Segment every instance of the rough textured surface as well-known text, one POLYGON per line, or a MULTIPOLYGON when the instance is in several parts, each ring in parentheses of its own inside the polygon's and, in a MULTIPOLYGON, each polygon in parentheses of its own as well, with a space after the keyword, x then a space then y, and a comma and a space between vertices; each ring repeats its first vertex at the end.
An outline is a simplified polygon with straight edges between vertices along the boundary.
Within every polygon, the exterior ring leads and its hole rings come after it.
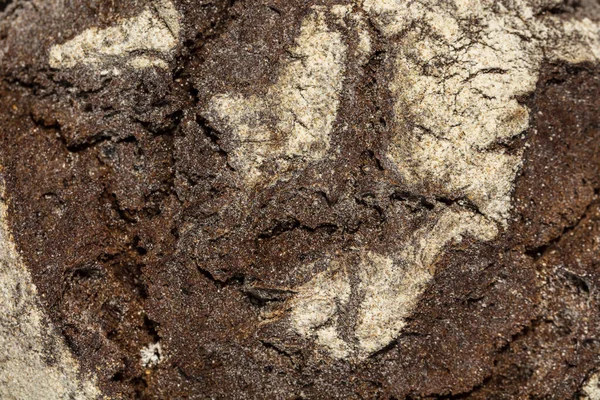
POLYGON ((336 262, 326 271, 319 274, 306 284, 298 288, 299 293, 292 299, 291 324, 303 337, 316 336, 316 342, 330 351, 333 357, 345 359, 353 355, 360 359, 364 359, 391 343, 400 333, 418 300, 435 273, 435 261, 446 244, 461 240, 464 234, 485 241, 492 240, 498 233, 494 224, 486 221, 483 217, 472 212, 445 210, 433 224, 425 224, 406 239, 406 243, 397 254, 387 257, 370 252, 359 255, 356 267, 356 289, 352 290, 348 264, 352 264, 352 260, 343 260, 336 262), (338 321, 338 314, 350 303, 351 297, 356 297, 356 309, 345 322, 338 321), (345 342, 338 334, 340 324, 354 326, 355 333, 345 342))
MULTIPOLYGON (((152 4, 153 10, 148 8, 136 17, 125 20, 119 22, 118 26, 110 27, 100 30, 95 27, 89 28, 66 43, 52 46, 49 53, 49 66, 56 69, 72 68, 79 64, 84 64, 94 66, 109 64, 111 59, 125 57, 136 52, 148 52, 167 53, 176 46, 179 36, 179 16, 171 1, 164 0, 152 4)), ((145 66, 142 60, 148 60, 144 57, 134 57, 129 64, 139 68, 145 66)), ((164 61, 160 66, 167 66, 164 61)))
POLYGON ((318 160, 324 158, 330 148, 330 135, 336 118, 343 77, 346 48, 339 33, 331 31, 327 25, 324 7, 313 7, 312 14, 303 20, 299 36, 295 41, 297 46, 287 49, 291 61, 280 67, 282 71, 275 84, 268 88, 263 98, 255 96, 244 98, 234 94, 214 96, 210 101, 209 114, 226 121, 224 125, 235 132, 239 145, 232 152, 232 166, 240 171, 250 183, 260 178, 259 168, 266 160, 275 159, 277 174, 290 170, 297 170, 298 166, 287 165, 297 159, 318 160), (271 126, 262 121, 274 121, 271 126))
MULTIPOLYGON (((89 380, 109 398, 558 398, 596 398, 600 351, 600 197, 600 3, 596 0, 513 0, 215 1, 144 0, 127 2, 14 0, 0 5, 0 157, 6 188, 8 226, 56 334, 56 343, 65 342, 84 375, 57 344, 55 364, 32 357, 31 368, 71 371, 60 383, 66 394, 89 380)), ((20 332, 11 330, 11 340, 22 340, 20 332)), ((0 374, 13 370, 0 363, 0 374)))
POLYGON ((591 375, 582 387, 580 399, 584 400, 600 399, 600 382, 599 377, 597 373, 591 375))
POLYGON ((36 290, 31 281, 29 273, 22 263, 6 225, 6 207, 1 182, 0 185, 0 303, 2 307, 0 318, 0 395, 1 399, 33 399, 42 397, 48 399, 84 399, 95 398, 100 394, 93 381, 81 376, 76 362, 64 344, 64 339, 55 333, 45 315, 40 309, 36 290))

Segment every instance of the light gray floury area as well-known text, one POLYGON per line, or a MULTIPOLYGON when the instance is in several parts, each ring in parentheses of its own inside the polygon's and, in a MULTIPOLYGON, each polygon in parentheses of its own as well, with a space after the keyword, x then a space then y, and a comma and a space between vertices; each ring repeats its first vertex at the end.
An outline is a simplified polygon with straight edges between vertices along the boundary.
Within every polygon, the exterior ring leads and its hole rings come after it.
MULTIPOLYGON (((52 68, 59 69, 72 68, 79 64, 83 64, 98 67, 110 67, 111 61, 122 58, 128 58, 128 65, 134 68, 158 67, 168 68, 166 61, 160 57, 144 55, 148 52, 155 52, 169 59, 170 53, 178 43, 180 28, 179 21, 180 17, 172 2, 165 0, 157 0, 152 3, 152 7, 147 8, 138 16, 120 21, 118 25, 109 27, 105 29, 90 28, 63 44, 53 46, 49 53, 49 64, 52 68), (137 54, 142 51, 142 55, 137 54)), ((117 74, 119 70, 105 71, 117 74)))
POLYGON ((3 184, 0 180, 0 303, 1 307, 0 320, 0 398, 5 400, 54 399, 85 399, 96 398, 99 393, 92 380, 80 376, 78 365, 67 349, 60 336, 53 331, 38 302, 36 289, 31 281, 30 275, 15 249, 14 243, 6 225, 6 205, 4 199, 3 184))

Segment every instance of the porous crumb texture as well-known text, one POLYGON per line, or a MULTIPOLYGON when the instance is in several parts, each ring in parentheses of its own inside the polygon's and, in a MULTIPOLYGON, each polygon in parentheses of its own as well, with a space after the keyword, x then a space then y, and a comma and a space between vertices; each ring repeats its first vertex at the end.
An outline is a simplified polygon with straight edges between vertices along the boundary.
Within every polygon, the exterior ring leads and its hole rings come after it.
POLYGON ((192 0, 0 0, 0 309, 0 397, 10 399, 443 399, 600 399, 600 2, 596 0, 192 0))

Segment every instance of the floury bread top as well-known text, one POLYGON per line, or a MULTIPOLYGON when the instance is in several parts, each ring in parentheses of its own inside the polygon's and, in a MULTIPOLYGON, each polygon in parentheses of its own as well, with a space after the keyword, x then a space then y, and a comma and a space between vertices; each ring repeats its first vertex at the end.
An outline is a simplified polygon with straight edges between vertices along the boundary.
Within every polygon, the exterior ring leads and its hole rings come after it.
POLYGON ((0 378, 6 398, 96 398, 424 398, 459 395, 471 398, 595 396, 600 338, 598 253, 600 168, 600 6, 596 1, 520 0, 425 0, 187 2, 175 0, 115 2, 14 1, 0 8, 0 162, 4 191, 0 250, 4 247, 5 303, 11 314, 0 325, 8 350, 0 353, 0 378))

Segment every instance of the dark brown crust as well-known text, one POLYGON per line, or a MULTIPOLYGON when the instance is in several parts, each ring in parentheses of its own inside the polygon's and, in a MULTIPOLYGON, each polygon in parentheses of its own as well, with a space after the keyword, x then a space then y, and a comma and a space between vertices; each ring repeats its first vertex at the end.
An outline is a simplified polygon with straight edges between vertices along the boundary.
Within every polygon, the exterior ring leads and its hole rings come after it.
POLYGON ((276 308, 290 296, 288 290, 309 280, 296 266, 315 262, 315 272, 323 255, 347 251, 356 246, 384 249, 401 244, 434 207, 451 205, 453 200, 413 195, 381 162, 392 120, 385 65, 389 62, 383 44, 364 66, 348 71, 349 88, 344 92, 337 124, 352 127, 335 135, 333 146, 342 148, 343 160, 314 164, 288 181, 251 193, 228 163, 228 138, 208 124, 201 107, 213 94, 230 90, 251 94, 273 82, 281 55, 292 44, 307 6, 284 1, 250 6, 243 2, 181 7, 187 21, 173 74, 154 69, 100 82, 83 70, 61 73, 47 70, 45 52, 52 42, 46 33, 60 29, 67 38, 92 25, 107 24, 116 16, 136 15, 142 4, 61 9, 62 17, 42 19, 43 11, 3 16, 0 37, 9 50, 3 61, 0 94, 0 162, 9 200, 11 229, 49 315, 86 371, 95 373, 103 393, 120 398, 573 398, 600 355, 600 263, 600 199, 600 68, 595 65, 544 64, 536 92, 523 102, 532 110, 531 126, 522 141, 528 146, 515 190, 513 220, 502 236, 487 245, 468 239, 438 260, 436 276, 400 338, 360 365, 313 357, 311 346, 274 325, 259 325, 262 312, 276 308), (139 361, 141 347, 160 339, 168 358, 154 368, 143 369, 139 361), (269 50, 269 57, 241 51, 261 39, 269 50))

